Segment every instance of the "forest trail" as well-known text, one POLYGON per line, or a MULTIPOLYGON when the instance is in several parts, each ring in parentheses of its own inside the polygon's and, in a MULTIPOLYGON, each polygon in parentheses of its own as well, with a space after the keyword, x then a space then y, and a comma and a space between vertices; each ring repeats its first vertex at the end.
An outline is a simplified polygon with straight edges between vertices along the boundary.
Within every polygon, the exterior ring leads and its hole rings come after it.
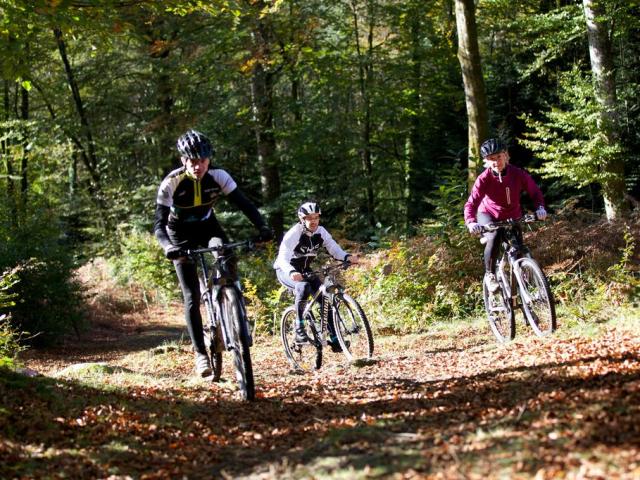
POLYGON ((332 354, 317 374, 291 374, 277 337, 259 337, 253 350, 258 399, 254 404, 239 401, 228 355, 224 356, 223 381, 216 385, 194 377, 192 355, 186 342, 179 305, 164 309, 145 309, 114 329, 105 325, 68 340, 63 348, 24 354, 26 366, 44 375, 31 378, 16 375, 0 385, 3 400, 0 427, 6 433, 0 441, 0 478, 45 478, 285 478, 640 478, 640 341, 630 333, 620 330, 592 338, 565 338, 560 331, 553 339, 537 340, 520 322, 517 340, 506 346, 496 346, 485 323, 470 323, 421 335, 376 337, 375 362, 359 367, 345 365, 340 354, 332 354))

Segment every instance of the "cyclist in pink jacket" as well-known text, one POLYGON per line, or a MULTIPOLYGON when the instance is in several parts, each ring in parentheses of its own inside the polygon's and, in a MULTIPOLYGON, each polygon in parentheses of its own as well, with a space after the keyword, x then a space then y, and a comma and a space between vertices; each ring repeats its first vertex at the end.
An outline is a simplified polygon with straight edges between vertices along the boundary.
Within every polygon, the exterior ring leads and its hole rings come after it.
MULTIPOLYGON (((471 234, 479 236, 482 232, 482 226, 495 221, 520 218, 522 214, 520 199, 521 192, 525 191, 533 201, 536 209, 536 215, 539 220, 545 220, 547 215, 544 204, 544 199, 540 189, 530 175, 524 170, 509 164, 509 156, 505 144, 495 137, 487 140, 481 145, 480 152, 485 164, 486 170, 478 176, 474 184, 470 195, 464 207, 464 217, 466 226, 471 234)), ((496 291, 499 287, 495 277, 495 269, 499 243, 496 239, 499 231, 483 233, 486 240, 484 255, 484 260, 486 281, 490 291, 496 291)))

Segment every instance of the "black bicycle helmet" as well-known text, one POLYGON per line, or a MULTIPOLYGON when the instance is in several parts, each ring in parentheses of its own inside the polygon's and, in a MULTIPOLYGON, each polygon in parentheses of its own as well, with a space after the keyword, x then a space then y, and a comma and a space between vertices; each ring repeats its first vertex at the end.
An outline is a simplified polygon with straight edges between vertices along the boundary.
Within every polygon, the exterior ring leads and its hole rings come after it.
POLYGON ((490 138, 482 143, 480 150, 481 156, 483 159, 491 155, 502 152, 507 150, 506 146, 500 139, 496 138, 490 138))
POLYGON ((182 157, 191 160, 203 158, 211 158, 215 152, 208 138, 203 134, 195 130, 191 129, 178 138, 176 145, 177 149, 182 157))
POLYGON ((305 216, 309 215, 314 213, 321 214, 321 210, 319 205, 314 202, 305 202, 298 207, 297 214, 301 222, 303 221, 305 216))

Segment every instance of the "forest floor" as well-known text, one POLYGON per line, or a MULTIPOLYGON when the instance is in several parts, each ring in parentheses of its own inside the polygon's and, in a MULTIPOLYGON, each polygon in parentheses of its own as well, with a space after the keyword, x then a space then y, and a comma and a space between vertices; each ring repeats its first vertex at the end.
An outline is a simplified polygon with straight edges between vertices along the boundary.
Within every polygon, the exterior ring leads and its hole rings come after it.
POLYGON ((519 318, 517 339, 507 345, 497 345, 484 321, 436 325, 428 334, 376 337, 375 361, 358 366, 344 364, 341 354, 330 354, 319 372, 302 375, 291 373, 277 336, 259 336, 252 351, 258 398, 252 403, 240 401, 227 354, 221 383, 195 378, 180 305, 143 309, 121 315, 118 321, 94 321, 93 327, 54 349, 24 351, 20 362, 40 375, 2 374, 0 388, 0 478, 91 478, 112 479, 217 478, 334 478, 338 479, 387 478, 482 479, 486 478, 581 479, 640 478, 640 335, 635 327, 637 317, 617 318, 584 334, 579 330, 559 331, 551 338, 538 340, 519 318))

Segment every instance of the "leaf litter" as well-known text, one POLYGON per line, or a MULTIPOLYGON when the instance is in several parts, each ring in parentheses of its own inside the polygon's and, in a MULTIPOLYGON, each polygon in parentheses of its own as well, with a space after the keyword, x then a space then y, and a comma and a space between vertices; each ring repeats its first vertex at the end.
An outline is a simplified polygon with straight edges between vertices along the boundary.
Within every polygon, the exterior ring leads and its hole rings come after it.
POLYGON ((193 355, 183 337, 179 306, 166 311, 145 312, 145 321, 129 322, 136 332, 158 333, 154 347, 146 334, 138 346, 135 334, 125 329, 99 338, 68 339, 64 346, 49 351, 27 352, 23 360, 27 367, 43 374, 37 378, 3 371, 0 386, 0 478, 120 478, 160 479, 177 478, 431 478, 435 479, 526 478, 539 479, 640 478, 640 341, 635 333, 613 328, 594 338, 560 336, 540 340, 521 329, 517 342, 496 347, 486 325, 470 322, 467 333, 433 349, 428 334, 377 337, 375 359, 347 366, 340 355, 327 352, 327 361, 319 372, 291 374, 277 337, 259 337, 252 351, 258 399, 250 404, 238 399, 230 357, 224 356, 223 381, 215 383, 193 377, 193 355), (69 366, 85 362, 107 362, 108 367, 75 369, 69 366))

